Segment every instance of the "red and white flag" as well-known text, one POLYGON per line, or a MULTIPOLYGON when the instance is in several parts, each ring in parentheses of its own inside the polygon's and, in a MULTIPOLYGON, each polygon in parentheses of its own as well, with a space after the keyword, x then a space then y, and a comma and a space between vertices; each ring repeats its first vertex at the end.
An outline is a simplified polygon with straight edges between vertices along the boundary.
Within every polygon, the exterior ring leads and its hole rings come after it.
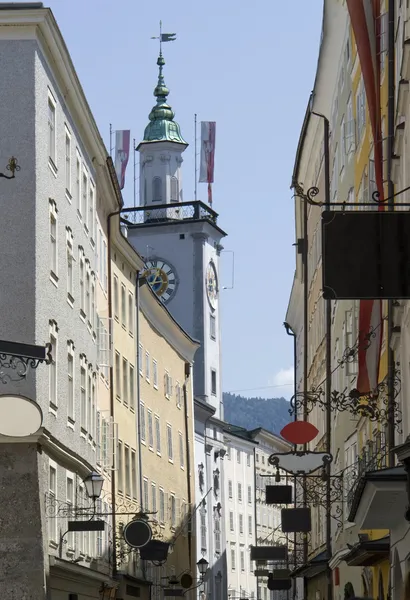
POLYGON ((128 163, 130 147, 130 130, 118 130, 114 133, 116 134, 115 155, 115 168, 121 191, 124 187, 125 183, 125 176, 126 168, 128 163))
POLYGON ((208 201, 211 206, 212 204, 212 189, 211 185, 214 180, 214 167, 215 145, 216 122, 201 122, 201 145, 200 168, 199 182, 208 182, 208 201))
MULTIPOLYGON (((375 178, 380 201, 384 198, 383 179, 383 166, 381 124, 380 89, 380 0, 347 0, 347 6, 356 42, 357 50, 362 73, 374 143, 375 178)), ((367 394, 374 391, 378 384, 379 368, 383 333, 382 300, 361 300, 359 314, 359 332, 358 371, 357 388, 361 394, 367 394)), ((379 204, 377 209, 384 210, 383 205, 379 204)))

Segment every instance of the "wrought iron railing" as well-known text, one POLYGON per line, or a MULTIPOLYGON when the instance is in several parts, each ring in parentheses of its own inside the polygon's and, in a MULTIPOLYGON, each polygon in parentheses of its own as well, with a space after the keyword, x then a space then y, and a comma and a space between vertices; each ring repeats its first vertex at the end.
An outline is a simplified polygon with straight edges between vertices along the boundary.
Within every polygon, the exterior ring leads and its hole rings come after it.
POLYGON ((151 205, 150 207, 144 206, 131 209, 126 218, 122 218, 122 222, 126 225, 137 226, 167 222, 172 221, 191 221, 206 220, 216 225, 218 214, 210 207, 200 201, 165 204, 151 205))
POLYGON ((362 483, 366 474, 375 471, 382 470, 388 466, 388 447, 383 433, 379 432, 375 436, 373 440, 369 440, 364 447, 353 468, 349 469, 349 477, 351 485, 347 495, 347 503, 348 513, 351 510, 355 497, 358 488, 362 483))

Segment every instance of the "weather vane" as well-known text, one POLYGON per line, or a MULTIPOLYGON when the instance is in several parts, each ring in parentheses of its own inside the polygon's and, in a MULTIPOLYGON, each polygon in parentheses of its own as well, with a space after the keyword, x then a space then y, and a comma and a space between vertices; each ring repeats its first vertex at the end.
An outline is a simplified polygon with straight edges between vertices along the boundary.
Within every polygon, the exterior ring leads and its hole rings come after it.
POLYGON ((176 40, 176 33, 162 33, 162 21, 160 21, 159 28, 159 36, 154 36, 150 38, 159 40, 160 46, 160 54, 162 54, 162 43, 174 41, 176 40))

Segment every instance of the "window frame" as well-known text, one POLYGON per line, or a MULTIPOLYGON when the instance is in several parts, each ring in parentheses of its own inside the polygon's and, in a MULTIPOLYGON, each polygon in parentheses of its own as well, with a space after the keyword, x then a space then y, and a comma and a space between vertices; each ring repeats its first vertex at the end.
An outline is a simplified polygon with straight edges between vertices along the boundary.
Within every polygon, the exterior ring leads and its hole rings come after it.
POLYGON ((72 160, 72 140, 70 130, 65 122, 65 187, 66 185, 65 194, 67 199, 71 204, 72 198, 72 160))
POLYGON ((67 422, 69 427, 74 428, 75 424, 75 383, 76 385, 75 376, 75 351, 74 344, 71 339, 67 343, 67 422), (70 372, 70 363, 71 365, 71 375, 70 372), (70 392, 70 387, 71 389, 71 395, 70 392))
POLYGON ((58 329, 57 324, 52 320, 49 325, 49 342, 51 345, 51 360, 49 366, 49 411, 56 414, 58 409, 58 329))
POLYGON ((50 278, 53 283, 57 285, 59 279, 58 274, 58 212, 56 203, 51 197, 49 200, 49 228, 50 250, 50 278), (54 234, 53 231, 53 224, 54 226, 54 234))
POLYGON ((171 424, 167 422, 166 426, 167 434, 167 448, 168 460, 170 463, 174 463, 173 450, 173 443, 172 426, 171 424))
POLYGON ((54 175, 56 175, 58 170, 57 165, 57 102, 53 94, 48 87, 47 107, 48 139, 48 162, 51 169, 54 175), (50 107, 52 107, 53 114, 54 116, 53 123, 50 122, 50 107))

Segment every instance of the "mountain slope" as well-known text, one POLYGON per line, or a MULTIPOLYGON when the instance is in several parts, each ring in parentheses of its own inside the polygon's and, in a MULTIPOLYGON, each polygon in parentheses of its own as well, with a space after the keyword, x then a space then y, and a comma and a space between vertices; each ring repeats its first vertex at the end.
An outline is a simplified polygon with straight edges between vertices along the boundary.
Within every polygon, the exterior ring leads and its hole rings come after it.
POLYGON ((278 434, 281 430, 291 419, 289 412, 289 402, 282 397, 266 399, 258 397, 247 398, 242 396, 229 393, 223 393, 224 411, 224 420, 229 423, 243 427, 250 430, 261 427, 274 433, 278 434))

